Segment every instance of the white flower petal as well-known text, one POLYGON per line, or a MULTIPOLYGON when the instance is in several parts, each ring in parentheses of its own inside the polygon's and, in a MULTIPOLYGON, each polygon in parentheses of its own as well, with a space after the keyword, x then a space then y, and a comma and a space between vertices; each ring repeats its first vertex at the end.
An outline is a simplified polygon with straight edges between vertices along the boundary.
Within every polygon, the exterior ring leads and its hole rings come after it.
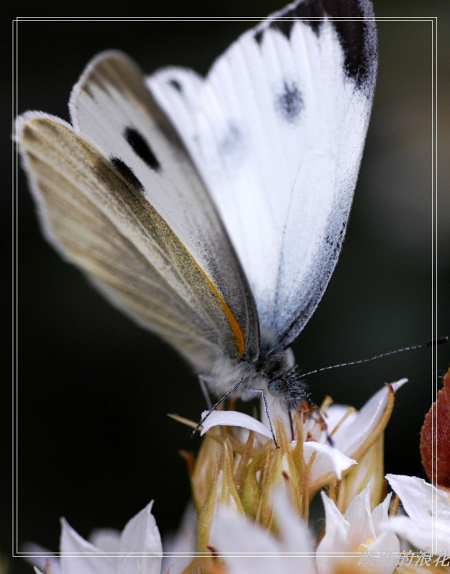
POLYGON ((89 536, 89 542, 94 546, 100 550, 106 553, 114 553, 119 551, 120 535, 120 531, 110 528, 112 529, 97 529, 93 530, 89 536))
POLYGON ((428 524, 418 523, 407 517, 396 517, 391 518, 385 528, 394 532, 411 543, 415 547, 426 552, 447 553, 450 546, 450 530, 446 536, 441 532, 437 532, 435 537, 433 549, 433 536, 432 538, 433 527, 431 519, 428 524))
POLYGON ((183 572, 193 559, 189 554, 197 552, 197 516, 194 506, 191 502, 185 511, 179 528, 177 532, 165 537, 163 545, 165 555, 162 560, 161 572, 165 573, 170 570, 170 574, 175 574, 183 572), (172 557, 165 554, 172 553, 183 554, 186 556, 180 557, 172 557))
POLYGON ((349 522, 351 526, 349 532, 349 548, 356 548, 360 543, 365 543, 367 539, 375 539, 375 532, 373 527, 372 514, 370 506, 370 484, 353 499, 344 514, 345 519, 349 522))
POLYGON ((408 515, 416 521, 423 521, 428 520, 433 517, 433 498, 436 511, 435 519, 440 522, 450 524, 450 493, 448 493, 436 488, 424 480, 417 477, 413 477, 402 475, 387 474, 386 477, 393 489, 400 498, 403 506, 408 515))
MULTIPOLYGON (((152 502, 126 524, 122 534, 112 529, 97 530, 92 533, 90 542, 85 540, 72 529, 65 519, 60 520, 62 527, 60 544, 61 558, 59 562, 55 559, 51 560, 51 574, 160 574, 162 548, 160 536, 151 510, 152 502)), ((47 552, 36 545, 27 544, 26 548, 29 553, 47 552)), ((44 571, 47 559, 39 559, 31 561, 44 571)))
MULTIPOLYGON (((264 426, 264 425, 253 417, 245 414, 234 411, 213 411, 203 424, 203 430, 201 431, 201 435, 205 434, 212 427, 220 425, 242 427, 256 432, 272 440, 272 435, 269 429, 264 426)), ((202 417, 206 415, 208 411, 202 412, 202 417)))
MULTIPOLYGON (((283 552, 307 553, 311 553, 313 546, 313 541, 306 525, 292 509, 292 503, 284 488, 277 488, 274 493, 273 498, 273 506, 275 513, 276 519, 280 528, 283 544, 283 552)), ((312 556, 310 557, 305 556, 302 565, 302 572, 315 572, 314 560, 312 556)))
POLYGON ((61 553, 61 569, 63 574, 115 574, 114 559, 108 557, 101 551, 78 535, 76 531, 72 529, 65 519, 61 519, 62 528, 60 545, 61 553), (80 554, 89 554, 84 556, 80 554))
MULTIPOLYGON (((261 528, 253 524, 243 516, 222 506, 213 521, 210 536, 210 544, 222 555, 231 554, 223 557, 229 574, 273 574, 274 567, 270 559, 265 556, 259 556, 259 554, 268 553, 278 556, 280 549, 274 538, 261 528), (240 553, 247 554, 247 557, 237 555, 240 553), (248 557, 250 553, 255 556, 248 557)), ((277 560, 275 568, 282 571, 277 560)))
MULTIPOLYGON (((227 574, 273 574, 279 572, 285 574, 315 574, 314 562, 307 556, 295 557, 283 555, 287 548, 264 530, 251 522, 241 515, 223 506, 219 511, 212 525, 210 539, 211 544, 222 555, 227 567, 227 574)), ((305 548, 308 544, 303 537, 298 542, 299 548, 305 548)), ((292 552, 292 539, 289 548, 292 552)))
POLYGON ((30 542, 28 542, 21 545, 21 552, 28 554, 22 557, 36 568, 37 567, 44 571, 47 563, 50 563, 51 570, 51 574, 61 574, 61 568, 59 558, 52 556, 52 552, 46 548, 30 542))
POLYGON ((316 457, 312 465, 311 474, 311 483, 322 477, 330 473, 335 473, 338 479, 342 479, 342 472, 357 463, 336 448, 326 444, 319 443, 312 441, 304 442, 303 451, 305 462, 308 463, 313 453, 316 453, 316 457))
POLYGON ((377 572, 381 574, 392 574, 397 566, 398 555, 400 551, 400 543, 397 537, 393 533, 385 532, 372 543, 368 548, 369 552, 375 552, 380 554, 380 558, 377 560, 376 565, 377 572), (386 557, 390 554, 389 558, 386 557))
POLYGON ((432 526, 431 522, 425 530, 424 525, 419 523, 416 523, 408 517, 393 517, 389 522, 388 528, 389 528, 403 538, 407 540, 415 547, 427 552, 432 552, 432 526))
MULTIPOLYGON (((363 407, 358 413, 351 424, 345 424, 340 428, 336 432, 333 436, 333 440, 336 447, 347 455, 351 456, 367 438, 381 419, 387 405, 389 396, 389 389, 385 386, 376 393, 363 407)), ((407 380, 407 379, 402 379, 397 382, 391 384, 395 393, 407 380)))
POLYGON ((160 574, 161 566, 162 545, 160 536, 155 519, 151 512, 153 501, 142 510, 127 523, 122 533, 119 546, 119 552, 131 555, 119 558, 118 574, 160 574), (130 554, 140 554, 138 556, 130 554))
POLYGON ((395 532, 407 540, 416 547, 424 551, 442 553, 448 552, 450 545, 450 494, 438 489, 422 479, 415 477, 388 474, 386 477, 394 491, 398 494, 409 517, 392 517, 384 528, 395 532), (435 515, 432 508, 436 509, 435 515))
MULTIPOLYGON (((343 418, 348 412, 351 407, 349 405, 332 404, 326 411, 326 421, 330 433, 343 418)), ((357 417, 358 413, 354 411, 350 413, 342 424, 342 426, 347 426, 353 423, 357 417)))
POLYGON ((372 514, 373 520, 373 524, 376 536, 380 536, 382 532, 382 525, 384 525, 388 517, 388 513, 391 499, 392 497, 392 493, 389 493, 384 500, 384 501, 375 507, 372 514))
MULTIPOLYGON (((327 496, 324 492, 321 492, 322 499, 325 511, 326 525, 326 532, 317 549, 317 553, 324 552, 344 552, 348 550, 348 535, 350 528, 350 524, 341 513, 332 499, 327 496)), ((317 562, 320 573, 329 571, 330 564, 327 563, 328 558, 317 556, 317 562)))
MULTIPOLYGON (((388 501, 381 504, 372 512, 370 506, 371 491, 369 485, 354 499, 343 516, 334 502, 326 494, 321 493, 325 509, 326 519, 326 533, 318 548, 317 563, 320 574, 332 574, 336 568, 336 558, 320 555, 321 552, 333 553, 340 552, 353 552, 362 544, 369 544, 368 551, 387 552, 399 552, 401 546, 396 536, 389 532, 384 532, 378 537, 376 533, 375 522, 378 523, 382 515, 387 520, 388 501)), ((393 558, 377 564, 383 574, 390 574, 395 570, 397 559, 393 558)))

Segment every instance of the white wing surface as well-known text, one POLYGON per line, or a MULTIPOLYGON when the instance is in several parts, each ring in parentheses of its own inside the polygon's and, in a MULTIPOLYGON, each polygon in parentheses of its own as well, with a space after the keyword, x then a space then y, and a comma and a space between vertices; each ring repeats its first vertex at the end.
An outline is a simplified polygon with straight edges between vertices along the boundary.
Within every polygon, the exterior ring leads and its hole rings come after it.
POLYGON ((212 196, 246 273, 255 298, 262 329, 272 331, 285 346, 289 345, 309 319, 321 298, 333 271, 343 242, 371 110, 377 66, 377 42, 371 2, 367 0, 305 0, 294 3, 243 35, 216 61, 205 80, 190 70, 175 68, 164 69, 149 78, 148 85, 186 144, 212 196))

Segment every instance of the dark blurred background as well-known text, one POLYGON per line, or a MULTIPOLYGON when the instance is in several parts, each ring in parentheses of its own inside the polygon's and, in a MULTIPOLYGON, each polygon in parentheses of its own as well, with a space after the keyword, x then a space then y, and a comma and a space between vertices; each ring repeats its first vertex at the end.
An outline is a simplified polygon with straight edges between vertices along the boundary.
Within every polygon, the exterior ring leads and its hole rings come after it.
MULTIPOLYGON (((175 529, 189 497, 189 481, 184 462, 177 453, 179 449, 197 450, 200 439, 189 440, 187 429, 166 416, 174 412, 197 421, 204 404, 197 381, 172 349, 116 311, 90 286, 78 270, 63 262, 42 237, 24 175, 20 172, 18 182, 18 376, 17 459, 18 499, 17 542, 33 541, 55 551, 59 546, 59 519, 62 515, 85 538, 94 527, 122 528, 128 520, 154 498, 154 513, 162 533, 175 529)), ((338 266, 321 304, 293 347, 298 362, 304 371, 365 357, 432 338, 433 295, 436 284, 432 282, 433 104, 432 24, 428 21, 384 21, 378 22, 380 57, 379 75, 374 108, 346 240, 338 266)), ((21 21, 18 26, 18 111, 41 110, 68 119, 67 103, 70 91, 88 60, 101 49, 118 48, 130 54, 147 73, 169 64, 187 66, 205 74, 216 57, 252 23, 240 21, 95 21, 21 21)), ((317 375, 309 380, 314 400, 319 404, 327 393, 336 401, 360 407, 384 383, 408 377, 410 381, 398 394, 394 413, 386 433, 386 472, 424 476, 418 447, 420 429, 431 402, 433 380, 449 367, 450 347, 440 346, 434 372, 431 349, 418 350, 366 364, 317 375)), ((437 315, 440 334, 450 334, 449 299, 450 257, 450 178, 449 35, 450 12, 447 2, 374 0, 376 16, 438 16, 438 190, 437 315)), ((108 16, 263 16, 283 7, 283 1, 174 2, 144 4, 130 0, 125 4, 113 1, 108 4, 108 16)), ((17 3, 7 23, 18 15, 100 15, 106 7, 95 0, 72 3, 17 3)), ((0 530, 1 553, 10 555, 9 507, 4 504, 0 530)), ((7 191, 2 204, 2 231, 5 246, 8 242, 9 211, 7 191)), ((33 571, 20 559, 13 559, 10 570, 19 574, 33 571)), ((3 110, 9 109, 9 78, 2 81, 3 110)), ((5 464, 0 491, 10 492, 10 475, 5 464)), ((6 26, 2 36, 3 54, 9 54, 10 31, 6 26)), ((9 176, 9 155, 1 164, 5 183, 9 176)), ((8 138, 9 123, 2 123, 8 138)))

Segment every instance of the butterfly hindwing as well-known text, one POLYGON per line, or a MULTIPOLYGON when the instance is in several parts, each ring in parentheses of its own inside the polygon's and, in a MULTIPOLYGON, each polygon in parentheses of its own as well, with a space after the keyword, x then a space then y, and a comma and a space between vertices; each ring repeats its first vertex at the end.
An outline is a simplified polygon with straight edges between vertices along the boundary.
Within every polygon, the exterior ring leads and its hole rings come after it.
POLYGON ((47 237, 65 257, 85 271, 110 300, 132 315, 137 321, 155 331, 173 344, 200 370, 211 362, 211 357, 224 352, 231 357, 237 357, 240 326, 231 315, 231 311, 214 286, 179 239, 156 211, 126 179, 119 176, 105 157, 74 132, 70 126, 57 118, 38 113, 30 112, 20 118, 18 136, 24 158, 47 237))

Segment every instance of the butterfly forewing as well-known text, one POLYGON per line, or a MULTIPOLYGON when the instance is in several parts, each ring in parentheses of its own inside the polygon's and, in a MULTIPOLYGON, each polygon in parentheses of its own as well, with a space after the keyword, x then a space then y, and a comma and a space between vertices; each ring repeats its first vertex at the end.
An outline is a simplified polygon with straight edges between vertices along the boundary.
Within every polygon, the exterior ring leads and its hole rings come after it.
POLYGON ((243 35, 216 62, 205 80, 188 70, 173 68, 161 71, 147 80, 155 95, 185 140, 214 199, 242 263, 255 297, 262 327, 273 331, 285 346, 291 342, 309 319, 321 298, 338 258, 350 209, 371 109, 377 64, 376 34, 371 4, 366 0, 343 2, 313 0, 293 4, 243 35))

